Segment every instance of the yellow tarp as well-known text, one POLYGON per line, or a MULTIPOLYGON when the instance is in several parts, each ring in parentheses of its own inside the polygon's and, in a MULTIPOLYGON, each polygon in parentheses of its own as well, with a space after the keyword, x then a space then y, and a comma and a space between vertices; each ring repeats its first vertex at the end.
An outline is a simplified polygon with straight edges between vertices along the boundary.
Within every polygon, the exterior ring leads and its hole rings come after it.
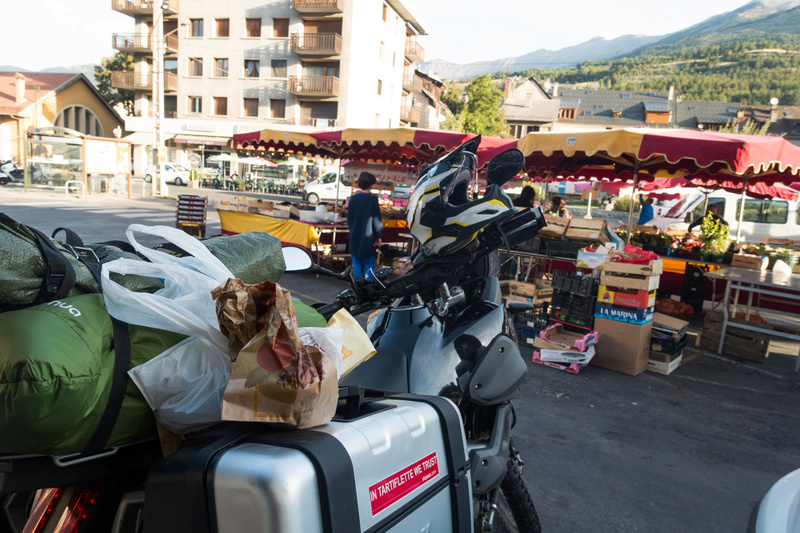
POLYGON ((309 248, 315 243, 319 241, 319 234, 313 225, 304 223, 289 219, 280 219, 258 214, 218 209, 222 231, 226 233, 244 233, 248 231, 257 231, 269 233, 283 242, 295 244, 309 248))

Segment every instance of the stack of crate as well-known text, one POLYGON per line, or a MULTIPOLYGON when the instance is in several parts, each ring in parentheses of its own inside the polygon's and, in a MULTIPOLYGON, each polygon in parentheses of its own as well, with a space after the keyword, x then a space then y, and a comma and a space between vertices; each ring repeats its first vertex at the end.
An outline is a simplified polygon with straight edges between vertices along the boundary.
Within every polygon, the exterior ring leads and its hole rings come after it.
POLYGON ((600 279, 600 285, 595 306, 595 321, 594 328, 599 334, 597 353, 591 364, 631 375, 636 375, 645 371, 648 365, 654 308, 657 290, 663 270, 662 260, 654 260, 646 264, 634 264, 606 261, 600 279))
POLYGON ((702 313, 705 296, 707 280, 706 275, 708 271, 708 267, 704 265, 698 265, 690 263, 686 265, 685 270, 680 301, 687 303, 693 306, 696 314, 702 313))
MULTIPOLYGON (((722 354, 761 363, 765 362, 769 352, 770 334, 737 328, 737 324, 747 325, 751 322, 757 322, 758 327, 772 330, 773 326, 763 321, 759 315, 751 315, 748 320, 744 317, 729 317, 722 354)), ((703 330, 697 339, 696 346, 711 351, 718 351, 724 317, 722 312, 709 312, 705 313, 703 330)))
POLYGON ((594 277, 584 276, 573 272, 556 270, 553 274, 552 284, 553 292, 551 306, 551 319, 557 322, 590 330, 592 329, 594 320, 594 308, 598 293, 599 279, 594 277))
POLYGON ((516 314, 514 324, 519 344, 523 344, 532 347, 535 339, 539 336, 540 332, 548 327, 549 301, 543 301, 533 305, 532 308, 521 313, 516 314))
POLYGON ((191 235, 199 237, 205 236, 206 222, 206 210, 207 198, 194 195, 179 195, 177 200, 176 219, 176 227, 191 235))
POLYGON ((681 364, 683 352, 688 340, 687 334, 689 322, 677 319, 661 313, 655 313, 653 320, 648 367, 648 371, 668 375, 681 364))

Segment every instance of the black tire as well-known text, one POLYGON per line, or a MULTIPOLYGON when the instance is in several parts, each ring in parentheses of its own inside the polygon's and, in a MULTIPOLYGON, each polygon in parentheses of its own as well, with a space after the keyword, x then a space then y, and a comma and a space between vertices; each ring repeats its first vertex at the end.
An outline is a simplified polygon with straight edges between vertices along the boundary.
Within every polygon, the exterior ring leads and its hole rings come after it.
POLYGON ((541 533, 541 526, 536 510, 526 486, 522 474, 522 466, 512 442, 511 448, 512 452, 508 460, 508 471, 500 486, 501 493, 498 502, 498 507, 495 517, 495 530, 500 531, 527 533, 541 533))
POLYGON ((4 186, 10 182, 10 178, 3 176, 5 177, 0 177, 0 186, 4 186))
POLYGON ((152 183, 152 175, 148 174, 145 177, 145 182, 148 183, 152 183))
POLYGON ((309 193, 306 199, 307 201, 310 205, 315 205, 319 204, 319 197, 318 195, 314 193, 309 193))
POLYGON ((181 178, 180 177, 176 177, 174 181, 174 183, 176 186, 180 186, 183 185, 183 182, 181 178))

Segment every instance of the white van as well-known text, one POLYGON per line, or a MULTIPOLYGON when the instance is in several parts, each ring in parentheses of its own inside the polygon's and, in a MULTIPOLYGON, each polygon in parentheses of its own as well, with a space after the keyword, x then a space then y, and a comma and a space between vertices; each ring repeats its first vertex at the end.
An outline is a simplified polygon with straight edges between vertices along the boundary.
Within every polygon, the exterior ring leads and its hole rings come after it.
MULTIPOLYGON (((304 185, 302 193, 303 200, 314 206, 321 202, 335 202, 337 198, 337 172, 328 172, 322 175, 318 178, 304 185)), ((339 184, 338 199, 340 203, 345 201, 352 193, 352 189, 350 185, 339 179, 339 184)))
MULTIPOLYGON (((188 182, 190 177, 190 170, 180 164, 170 163, 162 163, 161 172, 165 179, 166 183, 178 185, 182 185, 188 182)), ((155 174, 155 169, 152 165, 146 170, 145 181, 150 184, 155 174)))
MULTIPOLYGON (((800 213, 797 208, 798 202, 779 199, 760 199, 746 198, 743 220, 741 226, 741 237, 744 242, 761 243, 764 237, 796 239, 800 240, 800 213)), ((686 230, 691 223, 703 215, 705 196, 702 192, 697 191, 689 194, 671 208, 664 217, 654 219, 647 224, 663 229, 679 229, 686 230)), ((708 195, 708 205, 719 205, 719 215, 728 223, 732 237, 736 235, 742 195, 716 190, 708 195)), ((695 227, 692 232, 699 233, 699 228, 695 227)))

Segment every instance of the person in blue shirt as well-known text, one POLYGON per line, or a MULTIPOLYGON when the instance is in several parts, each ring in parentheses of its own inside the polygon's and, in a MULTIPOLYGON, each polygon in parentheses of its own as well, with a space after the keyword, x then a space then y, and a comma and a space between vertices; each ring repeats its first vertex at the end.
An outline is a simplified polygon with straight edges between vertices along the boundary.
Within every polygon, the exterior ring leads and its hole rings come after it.
POLYGON ((643 225, 650 221, 654 218, 654 209, 652 205, 654 200, 652 197, 649 197, 645 200, 642 199, 642 194, 640 194, 639 199, 641 206, 640 215, 637 224, 639 225, 643 225))
POLYGON ((378 198, 370 193, 370 189, 376 182, 375 176, 368 172, 362 172, 356 182, 359 191, 354 194, 349 200, 347 212, 347 222, 350 229, 349 244, 354 277, 365 277, 370 280, 374 279, 373 274, 376 264, 376 249, 380 247, 383 227, 380 208, 378 198))

